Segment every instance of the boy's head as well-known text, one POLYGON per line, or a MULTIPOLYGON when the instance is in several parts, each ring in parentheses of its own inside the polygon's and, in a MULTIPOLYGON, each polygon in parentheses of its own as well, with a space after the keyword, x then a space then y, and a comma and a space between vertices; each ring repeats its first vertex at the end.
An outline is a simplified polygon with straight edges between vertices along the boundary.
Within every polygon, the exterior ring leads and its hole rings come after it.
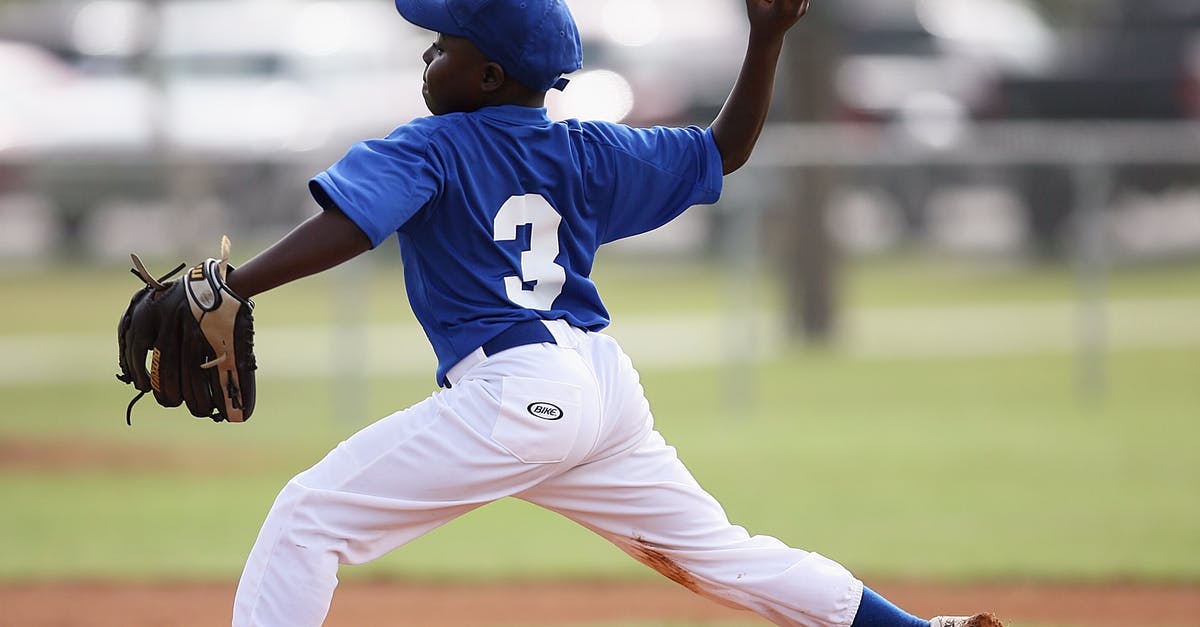
POLYGON ((395 0, 396 8, 404 18, 416 25, 443 35, 466 39, 488 58, 503 68, 506 76, 514 79, 535 92, 545 92, 552 88, 562 88, 567 82, 561 76, 580 69, 582 62, 582 50, 579 33, 570 11, 562 0, 395 0))

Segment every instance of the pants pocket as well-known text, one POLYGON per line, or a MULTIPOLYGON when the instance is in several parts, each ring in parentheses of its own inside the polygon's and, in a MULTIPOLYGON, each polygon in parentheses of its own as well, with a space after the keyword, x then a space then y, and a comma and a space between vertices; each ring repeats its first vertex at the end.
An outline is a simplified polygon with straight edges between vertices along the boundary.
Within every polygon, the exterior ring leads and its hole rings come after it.
POLYGON ((577 386, 560 382, 518 377, 505 377, 502 381, 500 411, 492 431, 492 439, 521 461, 527 463, 555 463, 563 461, 573 448, 580 428, 581 414, 581 389, 577 386))

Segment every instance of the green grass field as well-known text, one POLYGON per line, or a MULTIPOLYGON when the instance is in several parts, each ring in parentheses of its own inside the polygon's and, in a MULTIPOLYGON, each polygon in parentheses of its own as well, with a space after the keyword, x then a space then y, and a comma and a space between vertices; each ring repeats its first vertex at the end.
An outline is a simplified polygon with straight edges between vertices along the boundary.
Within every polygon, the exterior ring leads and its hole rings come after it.
MULTIPOLYGON (((691 359, 688 343, 709 343, 719 358, 726 279, 709 265, 657 264, 654 271, 620 263, 597 278, 617 321, 612 332, 641 338, 637 325, 621 328, 626 317, 651 330, 710 313, 719 333, 702 337, 664 334, 654 343, 626 341, 638 362, 662 432, 739 525, 836 558, 861 576, 945 580, 1128 580, 1200 582, 1200 314, 1200 263, 1117 270, 1106 284, 1106 344, 1087 387, 1075 341, 1076 292, 1070 270, 1052 267, 997 270, 903 258, 854 264, 843 273, 847 320, 846 343, 818 350, 771 345, 775 289, 764 277, 748 307, 768 313, 758 332, 766 345, 739 368, 721 359, 691 359)), ((349 271, 306 280, 258 299, 261 391, 254 420, 242 426, 216 425, 141 402, 128 428, 123 413, 132 391, 115 380, 115 322, 136 283, 121 266, 4 269, 0 274, 0 343, 7 363, 0 367, 0 579, 235 579, 273 496, 286 480, 371 419, 412 403, 431 391, 432 359, 408 313, 398 278, 369 259, 354 263, 370 277, 363 284, 337 285, 349 271), (348 344, 372 367, 338 376, 303 360, 326 358, 348 344), (358 295, 364 306, 341 311, 331 303, 338 294, 358 295), (403 348, 376 347, 377 338, 401 338, 403 348), (337 334, 338 325, 358 322, 367 330, 337 334)), ((502 502, 474 513, 369 566, 347 569, 343 576, 465 580, 555 577, 649 577, 653 574, 571 523, 519 502, 502 502)))

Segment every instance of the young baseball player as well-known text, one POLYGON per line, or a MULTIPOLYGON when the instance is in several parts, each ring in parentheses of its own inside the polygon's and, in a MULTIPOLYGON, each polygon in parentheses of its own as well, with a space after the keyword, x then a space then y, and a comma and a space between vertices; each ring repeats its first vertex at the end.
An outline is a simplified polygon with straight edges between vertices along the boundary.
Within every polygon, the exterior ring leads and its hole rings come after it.
POLYGON ((298 627, 322 624, 334 593, 339 565, 369 562, 466 513, 503 497, 517 497, 569 517, 694 592, 787 626, 990 627, 1000 624, 988 615, 921 620, 904 612, 871 591, 836 562, 731 524, 719 503, 700 487, 657 431, 635 369, 616 341, 602 332, 610 318, 589 275, 600 245, 658 228, 692 205, 716 202, 724 176, 745 164, 765 122, 784 36, 808 9, 809 0, 746 0, 750 32, 743 68, 724 107, 710 127, 634 129, 612 123, 548 120, 543 98, 582 65, 579 33, 563 0, 395 0, 402 17, 436 34, 425 54, 423 95, 432 116, 414 120, 381 139, 363 141, 309 183, 322 211, 229 275, 229 287, 244 298, 337 265, 397 235, 409 301, 436 354, 439 392, 362 430, 284 486, 266 519, 241 576, 232 617, 234 626, 298 627))

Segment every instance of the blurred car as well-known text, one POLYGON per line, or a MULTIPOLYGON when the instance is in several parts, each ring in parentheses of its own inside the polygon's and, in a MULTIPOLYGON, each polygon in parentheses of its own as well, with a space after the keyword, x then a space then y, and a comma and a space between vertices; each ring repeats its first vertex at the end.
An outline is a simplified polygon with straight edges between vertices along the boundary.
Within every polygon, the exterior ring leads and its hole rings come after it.
MULTIPOLYGON (((1000 113, 999 81, 1008 72, 1036 71, 1050 62, 1057 46, 1053 31, 1034 5, 1025 0, 839 0, 832 10, 833 41, 838 42, 833 88, 838 118, 875 132, 891 134, 924 149, 935 150, 951 146, 977 121, 993 119, 1000 113)), ((954 167, 943 168, 919 164, 910 166, 884 165, 858 168, 846 173, 847 185, 880 198, 897 211, 904 235, 924 233, 933 199, 946 190, 976 183, 977 173, 954 167)))
POLYGON ((1023 0, 842 0, 835 7, 834 24, 840 43, 834 88, 841 115, 851 121, 905 123, 928 109, 929 103, 942 102, 942 114, 978 119, 992 117, 997 110, 997 80, 1007 72, 1038 70, 1051 60, 1055 43, 1053 32, 1034 6, 1023 0))
MULTIPOLYGON (((48 198, 58 211, 59 228, 69 240, 78 233, 83 216, 76 208, 102 197, 99 191, 111 187, 103 174, 87 177, 57 176, 78 169, 75 165, 83 160, 109 164, 126 160, 141 153, 150 136, 142 118, 148 116, 154 95, 143 82, 131 77, 113 76, 91 77, 41 48, 22 42, 0 41, 0 74, 6 77, 0 84, 0 191, 39 192, 48 198)), ((141 183, 150 183, 145 176, 141 183)))
MULTIPOLYGON (((70 241, 99 206, 127 201, 154 201, 181 192, 215 199, 239 225, 252 226, 290 220, 309 206, 304 180, 340 156, 353 140, 383 135, 411 118, 427 114, 421 95, 422 55, 432 36, 399 18, 389 0, 166 0, 155 4, 132 0, 51 0, 3 7, 0 29, 24 32, 56 55, 38 54, 67 77, 39 92, 38 104, 28 106, 8 125, 23 129, 23 148, 36 165, 32 176, 58 209, 70 241)), ((742 5, 734 0, 589 0, 573 4, 585 45, 585 68, 573 75, 569 90, 551 93, 547 105, 553 118, 597 118, 639 124, 708 122, 723 102, 739 66, 747 28, 742 5)))
POLYGON ((1200 0, 1142 0, 1138 2, 1094 0, 1082 22, 1070 24, 1060 29, 1060 42, 1050 63, 1037 68, 1013 68, 1004 75, 1000 84, 1004 117, 1049 120, 1113 119, 1174 120, 1200 116, 1200 59, 1195 57, 1200 39, 1200 0))
POLYGON ((170 141, 191 151, 304 152, 335 144, 338 150, 349 140, 382 135, 411 118, 426 113, 419 91, 423 66, 419 58, 429 38, 396 18, 390 3, 356 0, 294 2, 285 0, 178 0, 163 4, 155 54, 166 99, 166 127, 170 141))
POLYGON ((560 93, 552 92, 547 101, 552 116, 607 119, 639 126, 658 124, 709 124, 723 103, 740 68, 748 30, 744 4, 737 0, 583 0, 570 4, 583 40, 584 68, 573 76, 571 87, 560 93))
POLYGON ((426 110, 419 92, 423 67, 420 58, 429 36, 395 18, 391 4, 371 0, 180 0, 163 3, 157 12, 137 1, 103 0, 76 5, 65 13, 60 4, 48 16, 61 20, 66 14, 70 27, 43 30, 67 35, 70 43, 49 46, 71 54, 55 56, 27 44, 15 44, 26 58, 10 61, 22 71, 6 75, 5 95, 0 99, 0 134, 32 166, 30 177, 59 210, 68 241, 95 209, 108 203, 163 198, 179 190, 181 171, 185 191, 216 199, 236 221, 251 226, 291 218, 308 207, 305 182, 320 167, 339 156, 355 139, 382 135, 426 110), (32 76, 31 67, 47 67, 32 84, 9 90, 8 76, 32 76))
POLYGON ((41 94, 70 79, 72 75, 70 68, 48 53, 37 47, 20 42, 0 40, 0 74, 7 79, 0 82, 0 194, 18 190, 24 178, 24 168, 18 154, 21 147, 27 143, 31 124, 42 124, 39 114, 41 94))
MULTIPOLYGON (((1060 121, 1183 121, 1200 119, 1200 0, 1141 0, 1137 2, 1093 0, 1083 21, 1062 29, 1061 39, 1051 63, 1038 68, 1005 72, 998 83, 1001 116, 1012 119, 1060 121)), ((1056 253, 1068 234, 1069 218, 1077 202, 1072 182, 1064 169, 1045 165, 1020 168, 1017 183, 1023 198, 1030 210, 1033 229, 1043 252, 1056 253)), ((1115 164, 1113 169, 1113 196, 1130 193, 1161 194, 1173 188, 1200 184, 1194 165, 1115 164)))

